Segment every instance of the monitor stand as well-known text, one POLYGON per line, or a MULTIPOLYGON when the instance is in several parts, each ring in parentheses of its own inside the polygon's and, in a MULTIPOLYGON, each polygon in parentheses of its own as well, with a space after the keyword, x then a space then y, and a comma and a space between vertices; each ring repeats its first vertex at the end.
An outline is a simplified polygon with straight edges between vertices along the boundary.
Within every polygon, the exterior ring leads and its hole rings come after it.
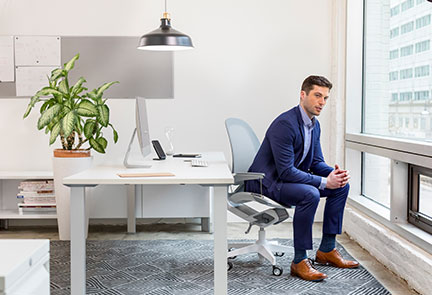
POLYGON ((145 164, 140 165, 138 164, 130 164, 128 161, 129 156, 132 144, 134 140, 135 136, 137 132, 137 129, 135 128, 128 146, 123 163, 123 165, 127 168, 151 168, 152 166, 153 165, 145 164))

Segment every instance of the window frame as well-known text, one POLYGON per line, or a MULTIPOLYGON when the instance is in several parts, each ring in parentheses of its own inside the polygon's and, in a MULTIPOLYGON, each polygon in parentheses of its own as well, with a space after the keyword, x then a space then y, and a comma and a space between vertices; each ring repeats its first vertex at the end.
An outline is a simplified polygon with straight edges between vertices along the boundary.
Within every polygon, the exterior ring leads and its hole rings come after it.
POLYGON ((432 178, 432 170, 424 167, 413 165, 409 165, 409 180, 408 191, 409 199, 408 218, 408 222, 432 234, 432 219, 427 217, 419 211, 419 206, 420 196, 419 192, 420 184, 420 175, 424 175, 432 178))

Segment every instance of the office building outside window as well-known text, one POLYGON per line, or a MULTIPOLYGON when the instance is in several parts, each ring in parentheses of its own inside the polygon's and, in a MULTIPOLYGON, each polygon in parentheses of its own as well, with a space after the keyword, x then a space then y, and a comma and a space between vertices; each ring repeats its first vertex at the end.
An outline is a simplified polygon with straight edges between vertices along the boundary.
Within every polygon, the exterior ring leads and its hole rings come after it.
MULTIPOLYGON (((367 135, 375 135, 397 141, 399 138, 412 140, 426 144, 432 141, 432 77, 431 73, 432 57, 431 43, 432 35, 432 3, 422 0, 365 0, 364 51, 363 92, 363 115, 362 132, 367 135), (372 43, 368 40, 380 40, 372 43)), ((391 159, 363 152, 363 174, 362 195, 386 207, 390 206, 390 191, 391 159)), ((420 172, 413 181, 417 186, 417 192, 410 191, 413 203, 412 210, 413 217, 410 221, 419 219, 418 214, 430 221, 432 230, 432 170, 421 166, 420 172)))
POLYGON ((416 53, 419 53, 430 50, 430 40, 426 40, 421 42, 416 43, 415 48, 416 46, 416 53))
POLYGON ((407 45, 409 46, 402 47, 400 50, 400 56, 402 57, 407 56, 413 54, 413 45, 407 45))
POLYGON ((428 25, 430 25, 431 21, 431 15, 429 14, 420 18, 416 19, 416 29, 419 29, 428 25))
POLYGON ((405 0, 407 1, 403 1, 401 5, 401 10, 404 11, 405 11, 413 7, 414 5, 414 0, 405 0))
POLYGON ((390 59, 394 59, 399 57, 399 49, 395 49, 395 50, 390 51, 389 56, 390 59))

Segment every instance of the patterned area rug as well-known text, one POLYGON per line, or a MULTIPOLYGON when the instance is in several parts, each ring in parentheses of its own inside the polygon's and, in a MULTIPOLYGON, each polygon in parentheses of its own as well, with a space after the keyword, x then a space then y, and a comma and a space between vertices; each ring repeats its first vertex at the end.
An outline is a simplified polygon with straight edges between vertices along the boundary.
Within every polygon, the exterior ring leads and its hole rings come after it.
MULTIPOLYGON (((102 295, 146 295, 208 295, 213 294, 213 240, 157 240, 127 241, 123 240, 107 241, 87 241, 87 294, 102 295)), ((289 271, 293 253, 287 253, 281 257, 277 257, 278 264, 285 270, 281 277, 272 276, 272 266, 267 262, 261 264, 256 254, 240 256, 232 260, 234 267, 228 272, 228 286, 230 295, 304 294, 312 295, 330 294, 359 294, 375 295, 390 294, 363 266, 356 269, 339 269, 327 266, 317 265, 317 269, 327 274, 329 278, 322 282, 307 282, 289 275, 289 271)), ((51 295, 70 294, 70 259, 69 242, 59 241, 52 241, 50 258, 51 290, 51 295)), ((347 258, 351 257, 339 243, 337 247, 343 256, 347 258)), ((292 240, 280 239, 279 243, 292 246, 292 240)), ((314 248, 318 248, 319 240, 314 240, 314 248)))

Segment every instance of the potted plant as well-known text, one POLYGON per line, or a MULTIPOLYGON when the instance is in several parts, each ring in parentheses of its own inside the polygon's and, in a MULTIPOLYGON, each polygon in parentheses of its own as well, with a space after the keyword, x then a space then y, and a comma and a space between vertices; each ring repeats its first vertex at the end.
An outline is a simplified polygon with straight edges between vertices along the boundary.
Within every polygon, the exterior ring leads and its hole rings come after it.
POLYGON ((70 189, 62 184, 63 178, 81 171, 91 166, 91 159, 90 150, 93 149, 100 153, 105 153, 108 142, 103 133, 103 128, 112 128, 114 142, 118 142, 118 134, 109 120, 110 111, 103 96, 104 92, 112 85, 119 81, 106 83, 98 88, 88 92, 87 88, 82 85, 87 81, 82 77, 74 84, 69 84, 68 74, 74 67, 75 61, 79 59, 79 53, 61 68, 54 69, 48 79, 48 85, 37 92, 31 99, 23 118, 26 118, 37 103, 42 102, 40 109, 40 116, 36 125, 39 130, 45 129, 45 133, 50 135, 49 144, 52 145, 59 137, 63 149, 54 149, 53 165, 54 179, 57 208, 57 215, 60 239, 65 240, 70 239, 70 214, 69 209, 70 189))

